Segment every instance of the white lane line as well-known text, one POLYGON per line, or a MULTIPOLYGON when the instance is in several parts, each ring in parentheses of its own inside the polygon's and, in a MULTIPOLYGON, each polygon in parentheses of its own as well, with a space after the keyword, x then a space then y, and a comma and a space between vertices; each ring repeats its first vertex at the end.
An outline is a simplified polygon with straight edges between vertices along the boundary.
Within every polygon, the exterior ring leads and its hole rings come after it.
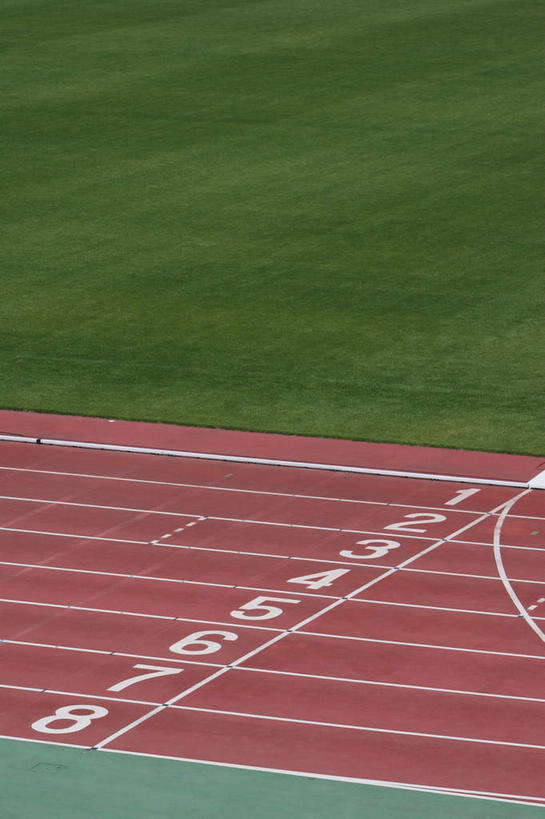
POLYGON ((408 608, 415 608, 436 611, 443 611, 459 613, 464 613, 497 617, 502 617, 518 619, 519 615, 510 613, 485 611, 481 610, 471 610, 459 608, 411 603, 403 601, 399 602, 400 601, 379 600, 367 597, 357 597, 354 602, 360 602, 408 608))
MULTIPOLYGON (((367 500, 356 498, 349 498, 321 495, 313 495, 290 492, 284 492, 215 485, 186 483, 132 478, 117 476, 96 475, 84 473, 44 470, 16 467, 0 466, 0 470, 12 472, 20 472, 80 478, 101 481, 111 481, 182 488, 199 489, 214 491, 292 498, 370 505, 444 511, 444 506, 436 506, 398 503, 394 501, 387 501, 367 500)), ((479 514, 479 510, 461 509, 456 510, 465 514, 479 514)))
POLYGON ((536 622, 537 618, 533 618, 522 603, 513 588, 505 570, 503 563, 501 551, 501 530, 504 522, 512 506, 521 498, 534 490, 528 489, 518 495, 506 504, 496 524, 494 531, 494 555, 499 575, 507 592, 515 607, 526 622, 539 638, 545 643, 545 634, 536 622))
POLYGON ((117 651, 85 648, 48 643, 2 638, 0 638, 0 644, 27 646, 33 648, 45 648, 62 651, 66 651, 122 657, 133 659, 142 659, 163 661, 167 660, 176 663, 221 668, 225 667, 225 664, 193 660, 178 658, 167 653, 161 656, 137 654, 117 651))
POLYGON ((260 715, 251 713, 201 707, 181 706, 170 703, 166 706, 180 710, 240 717, 248 719, 269 721, 303 725, 373 733, 420 737, 449 741, 464 742, 498 746, 502 746, 540 750, 545 750, 545 745, 499 740, 486 739, 454 735, 450 735, 394 729, 381 728, 373 726, 363 726, 344 723, 340 723, 266 715, 260 715))
MULTIPOLYGON (((49 571, 67 572, 112 577, 117 577, 126 579, 152 581, 218 588, 233 590, 263 591, 294 594, 291 590, 259 587, 250 587, 242 585, 214 583, 207 581, 195 581, 191 580, 112 572, 46 565, 42 564, 31 564, 0 561, 0 565, 4 565, 49 571)), ((297 591, 296 595, 312 598, 343 599, 343 596, 297 591)))
POLYGON ((42 694, 51 694, 67 696, 81 697, 91 699, 95 699, 149 706, 158 704, 157 703, 143 700, 128 699, 102 695, 92 694, 87 694, 76 692, 46 688, 40 688, 34 687, 0 683, 0 689, 20 690, 42 694))
MULTIPOLYGON (((102 748, 98 749, 107 753, 114 753, 162 759, 168 759, 199 764, 269 773, 276 773, 294 776, 351 783, 366 784, 380 787, 393 788, 445 795, 450 795, 464 798, 483 799, 505 803, 534 806, 545 802, 545 798, 487 791, 474 791, 466 789, 447 788, 425 784, 407 783, 385 780, 377 780, 317 773, 274 768, 268 768, 243 764, 222 762, 185 757, 124 750, 111 748, 102 748), (534 800, 532 801, 516 801, 518 800, 534 800)), ((27 741, 23 737, 21 741, 27 741)))
POLYGON ((403 683, 397 683, 378 680, 361 679, 348 677, 341 677, 324 674, 314 674, 249 666, 239 666, 236 671, 247 672, 254 672, 260 674, 269 674, 281 676, 288 676, 353 684, 389 688, 396 688, 420 691, 426 691, 434 693, 482 697, 492 699, 500 699, 541 703, 545 704, 545 698, 531 697, 520 695, 511 695, 462 689, 454 689, 403 683))
POLYGON ((340 635, 331 633, 311 631, 305 629, 297 632, 304 635, 344 640, 349 640, 381 644, 396 645, 429 649, 434 649, 488 655, 514 657, 528 659, 545 660, 545 655, 524 654, 516 652, 510 652, 479 649, 475 649, 435 644, 401 641, 385 639, 340 635))
MULTIPOLYGON (((318 593, 303 592, 267 587, 252 587, 228 583, 223 584, 206 581, 197 581, 175 578, 169 578, 136 574, 132 574, 47 565, 43 564, 32 564, 8 561, 0 561, 0 565, 13 566, 23 568, 111 577, 115 577, 127 579, 180 584, 234 590, 262 591, 280 593, 294 594, 311 598, 320 598, 336 600, 344 600, 347 596, 318 593)), ((405 601, 377 600, 366 597, 353 598, 354 602, 367 602, 379 605, 388 605, 427 609, 438 611, 446 611, 503 617, 518 618, 518 614, 488 611, 412 603, 405 601)), ((475 578, 477 576, 467 575, 461 575, 465 577, 475 578)), ((500 578, 489 578, 498 583, 500 578)), ((532 581, 519 581, 532 583, 534 585, 540 585, 532 581)), ((418 570, 404 569, 416 573, 418 570)), ((439 574, 454 576, 444 572, 439 574)), ((545 617, 539 617, 535 619, 545 619, 545 617)), ((382 567, 387 570, 391 567, 382 567)), ((368 568, 381 568, 377 566, 368 568)))
POLYGON ((0 495, 0 500, 14 501, 18 502, 63 506, 114 511, 121 511, 142 514, 148 514, 179 517, 199 517, 196 515, 189 515, 184 513, 150 509, 145 509, 130 507, 112 506, 86 503, 55 500, 39 498, 34 498, 0 495))
MULTIPOLYGON (((545 698, 533 697, 521 695, 512 695, 463 689, 454 689, 422 685, 390 682, 386 681, 334 676, 334 675, 308 673, 248 666, 238 666, 233 671, 292 677, 298 677, 311 680, 320 680, 370 686, 432 692, 433 693, 483 697, 491 699, 501 699, 526 702, 545 703, 545 698)), ((145 659, 165 662, 166 661, 177 663, 215 668, 229 668, 228 664, 185 659, 168 656, 145 655, 115 651, 84 648, 47 643, 7 639, 0 639, 0 644, 12 645, 33 648, 45 648, 57 651, 68 651, 86 654, 95 654, 128 658, 133 659, 145 659)))
MULTIPOLYGON (((0 598, 0 603, 6 603, 20 605, 27 605, 58 609, 110 614, 123 616, 138 617, 146 619, 166 620, 172 622, 187 622, 217 625, 234 626, 233 621, 227 622, 206 620, 184 617, 180 617, 141 613, 123 610, 114 610, 80 606, 76 605, 47 603, 6 598, 0 598)), ((262 631, 281 632, 283 630, 265 626, 252 626, 236 622, 237 628, 252 629, 262 631)))
MULTIPOLYGON (((277 635, 233 662, 228 668, 219 670, 189 689, 174 697, 164 705, 154 709, 148 714, 132 722, 101 741, 94 747, 101 748, 160 712, 164 707, 171 705, 225 673, 230 669, 239 665, 284 638, 289 634, 296 632, 304 626, 322 616, 333 609, 351 599, 373 585, 390 576, 397 568, 387 570, 376 578, 355 589, 342 599, 334 601, 290 628, 277 635)), ((493 513, 502 508, 504 504, 500 504, 500 506, 480 516, 454 532, 451 537, 456 536, 470 527, 486 519, 493 513)), ((431 546, 426 546, 421 552, 402 562, 400 566, 407 565, 436 546, 436 543, 431 546)))
POLYGON ((44 438, 31 438, 23 436, 0 434, 0 440, 84 449, 190 458, 201 460, 256 464, 362 474, 420 479, 435 481, 516 487, 528 487, 528 482, 509 480, 445 475, 437 473, 430 473, 329 464, 230 455, 144 447, 44 438))
MULTIPOLYGON (((219 547, 209 547, 158 542, 168 536, 164 535, 154 541, 142 541, 67 533, 61 533, 42 530, 33 530, 0 526, 0 531, 7 531, 26 534, 35 534, 73 539, 110 542, 122 544, 127 543, 135 545, 147 546, 151 544, 176 549, 213 552, 254 557, 302 561, 310 563, 324 563, 333 565, 387 569, 392 567, 371 560, 357 562, 338 557, 329 559, 321 558, 314 556, 301 556, 230 549, 219 547)), ((501 582, 501 578, 497 574, 493 575, 472 574, 464 572, 450 572, 442 570, 437 570, 417 568, 398 567, 400 571, 426 574, 492 580, 496 582, 501 582)), ((536 547, 512 546, 502 544, 502 549, 513 549, 542 552, 545 550, 536 547)), ((537 579, 512 578, 513 582, 535 584, 545 584, 545 578, 541 580, 537 579)), ((454 544, 462 543, 479 548, 491 548, 492 544, 457 541, 448 541, 454 544)), ((186 529, 199 521, 185 525, 186 529)), ((43 563, 39 567, 46 567, 43 563)))

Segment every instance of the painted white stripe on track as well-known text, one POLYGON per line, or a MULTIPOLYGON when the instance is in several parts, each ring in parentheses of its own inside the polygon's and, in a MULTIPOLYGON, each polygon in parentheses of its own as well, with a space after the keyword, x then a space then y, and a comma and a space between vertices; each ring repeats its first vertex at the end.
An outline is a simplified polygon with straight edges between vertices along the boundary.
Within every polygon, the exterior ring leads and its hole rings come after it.
MULTIPOLYGON (((279 641, 291 633, 297 632, 310 622, 315 620, 340 605, 351 599, 373 585, 390 576, 397 568, 387 570, 376 578, 364 584, 350 593, 343 599, 334 601, 319 611, 301 621, 294 626, 277 635, 233 662, 226 668, 214 673, 198 683, 187 691, 139 718, 97 743, 96 748, 101 748, 142 723, 169 705, 171 705, 225 673, 231 668, 235 668, 243 662, 279 641)), ((485 513, 454 532, 449 537, 455 537, 472 526, 486 519, 495 512, 500 510, 506 503, 502 503, 494 509, 485 513)), ((419 553, 400 563, 399 568, 409 564, 438 545, 434 544, 426 547, 419 553)))
POLYGON ((499 575, 508 594, 513 603, 525 621, 540 639, 545 643, 545 634, 536 622, 537 618, 532 617, 522 603, 513 588, 505 570, 501 554, 501 531, 503 524, 507 517, 512 506, 521 498, 533 490, 527 489, 511 500, 504 508, 496 524, 494 531, 494 555, 499 575))
MULTIPOLYGON (((350 503, 379 506, 421 509, 439 511, 445 510, 445 506, 436 506, 398 503, 394 501, 382 501, 353 498, 334 497, 322 495, 313 495, 296 493, 223 486, 219 485, 197 484, 132 478, 120 476, 108 476, 95 474, 25 468, 19 467, 0 466, 0 470, 11 472, 17 472, 82 478, 100 481, 110 481, 130 483, 218 491, 256 495, 272 496, 344 503, 350 503)), ((453 510, 466 514, 480 514, 479 510, 461 509, 453 510)))
MULTIPOLYGON (((435 693, 482 697, 492 699, 500 699, 527 702, 545 703, 545 698, 533 697, 460 689, 453 689, 430 686, 363 679, 322 674, 316 674, 239 665, 235 670, 239 672, 244 672, 301 678, 389 688, 397 688, 410 690, 425 691, 435 693)), ((187 665, 194 665, 215 668, 229 668, 229 664, 192 660, 182 658, 178 659, 169 655, 155 656, 113 651, 84 648, 46 643, 7 639, 0 639, 0 643, 37 648, 47 648, 57 651, 68 651, 86 654, 92 654, 161 661, 170 661, 187 665)))

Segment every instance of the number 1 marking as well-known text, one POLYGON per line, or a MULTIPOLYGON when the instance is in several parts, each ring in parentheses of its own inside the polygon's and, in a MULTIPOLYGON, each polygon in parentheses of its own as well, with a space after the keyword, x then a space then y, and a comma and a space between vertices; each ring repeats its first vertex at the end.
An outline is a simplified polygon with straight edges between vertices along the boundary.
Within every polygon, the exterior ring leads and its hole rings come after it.
POLYGON ((151 670, 151 673, 142 674, 128 678, 108 688, 107 690, 117 692, 141 681, 158 677, 182 673, 183 669, 179 668, 158 667, 158 666, 143 664, 137 664, 132 667, 138 669, 146 669, 151 670))
POLYGON ((457 490, 454 497, 447 501, 444 505, 454 506, 458 504, 467 498, 475 494, 481 490, 478 488, 473 488, 471 489, 457 490))

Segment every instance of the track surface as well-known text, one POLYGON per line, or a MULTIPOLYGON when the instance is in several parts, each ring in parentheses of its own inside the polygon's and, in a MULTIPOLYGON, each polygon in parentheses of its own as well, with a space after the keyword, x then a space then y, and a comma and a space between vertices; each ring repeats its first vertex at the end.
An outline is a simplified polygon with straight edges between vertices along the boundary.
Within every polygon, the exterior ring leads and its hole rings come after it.
POLYGON ((0 545, 1 648, 0 736, 311 774, 545 803, 543 730, 545 646, 545 493, 516 488, 418 480, 4 443, 0 445, 0 545))

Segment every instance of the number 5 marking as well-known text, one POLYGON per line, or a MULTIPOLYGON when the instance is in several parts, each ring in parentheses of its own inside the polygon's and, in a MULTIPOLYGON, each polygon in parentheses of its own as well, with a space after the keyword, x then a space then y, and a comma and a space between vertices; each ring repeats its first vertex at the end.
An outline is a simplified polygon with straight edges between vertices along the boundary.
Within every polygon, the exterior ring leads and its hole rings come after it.
POLYGON ((147 669, 151 670, 151 673, 141 674, 124 680, 108 688, 107 690, 117 692, 141 681, 158 677, 177 674, 181 673, 184 669, 178 668, 159 667, 145 664, 137 664, 132 667, 138 669, 147 669))
POLYGON ((383 526, 385 530, 390 530, 414 533, 424 533, 428 530, 424 528, 415 528, 417 524, 430 523, 437 523, 447 520, 446 516, 438 513, 408 513, 404 517, 413 521, 407 520, 383 526))
POLYGON ((302 601, 290 598, 270 597, 261 595, 242 605, 239 610, 230 611, 231 616, 238 619, 252 619, 259 620, 275 618, 283 614, 283 609, 276 606, 265 605, 268 601, 279 602, 291 604, 296 604, 302 601), (264 613, 256 614, 249 614, 248 611, 259 611, 264 613))
POLYGON ((367 540, 362 540, 357 542, 357 545, 364 545, 366 549, 371 550, 371 553, 363 555, 355 553, 350 550, 343 550, 338 553, 343 557, 368 560, 384 557, 390 550, 392 550, 400 547, 400 543, 394 540, 380 539, 369 539, 367 540), (383 544, 376 547, 370 544, 383 544))

